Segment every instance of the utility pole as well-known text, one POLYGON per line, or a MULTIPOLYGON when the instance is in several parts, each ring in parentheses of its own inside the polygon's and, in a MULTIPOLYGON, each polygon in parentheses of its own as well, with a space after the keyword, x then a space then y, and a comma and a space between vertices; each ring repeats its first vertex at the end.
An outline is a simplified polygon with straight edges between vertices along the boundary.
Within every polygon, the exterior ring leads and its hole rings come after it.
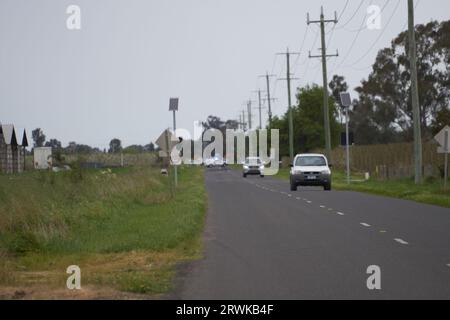
POLYGON ((258 108, 259 114, 259 129, 262 130, 262 109, 266 109, 262 107, 262 103, 261 92, 262 92, 260 89, 256 91, 253 91, 258 94, 258 105, 259 103, 257 110, 258 108))
POLYGON ((294 143, 293 130, 294 132, 293 123, 292 107, 291 98, 291 80, 295 80, 295 79, 299 80, 296 78, 291 78, 292 74, 290 72, 290 55, 300 55, 300 53, 298 52, 289 52, 289 48, 286 49, 288 50, 284 53, 279 53, 279 55, 286 55, 287 63, 287 77, 284 79, 278 79, 281 80, 286 80, 287 82, 288 102, 288 106, 289 128, 289 142, 290 160, 292 161, 294 158, 294 143))
POLYGON ((418 184, 422 183, 422 151, 421 124, 420 118, 419 95, 418 91, 417 68, 417 51, 415 35, 414 10, 414 0, 408 0, 408 23, 409 45, 410 61, 411 83, 412 106, 413 112, 414 141, 414 152, 415 174, 415 183, 418 184))
MULTIPOLYGON (((178 111, 178 108, 179 98, 170 98, 169 105, 169 111, 172 111, 173 113, 173 128, 174 134, 176 137, 176 111, 178 111)), ((175 187, 179 186, 178 185, 178 178, 177 167, 178 163, 174 163, 174 179, 175 187)), ((169 151, 169 158, 170 156, 170 152, 172 151, 169 151)))
POLYGON ((249 100, 247 102, 247 106, 248 122, 248 129, 251 130, 252 128, 252 103, 255 101, 249 100))
POLYGON ((272 116, 273 116, 271 107, 271 103, 274 99, 271 98, 270 93, 270 77, 274 77, 277 75, 269 75, 267 71, 266 73, 267 74, 259 77, 265 77, 266 79, 267 100, 268 102, 268 110, 269 126, 269 130, 271 130, 272 126, 272 116))
POLYGON ((320 24, 321 32, 321 55, 317 55, 313 56, 309 52, 309 58, 322 58, 323 84, 323 106, 324 116, 325 138, 326 155, 330 163, 332 163, 331 154, 331 142, 330 123, 330 119, 328 101, 328 91, 327 68, 327 57, 335 57, 339 56, 337 51, 335 55, 327 55, 327 52, 325 36, 325 24, 330 22, 336 24, 338 23, 337 14, 335 11, 335 18, 331 20, 326 20, 324 17, 323 7, 321 7, 321 11, 320 20, 315 20, 311 21, 308 12, 307 19, 307 24, 309 25, 313 23, 316 24, 320 24))
POLYGON ((245 133, 246 129, 246 123, 245 114, 245 110, 243 110, 242 113, 242 120, 243 130, 245 133))

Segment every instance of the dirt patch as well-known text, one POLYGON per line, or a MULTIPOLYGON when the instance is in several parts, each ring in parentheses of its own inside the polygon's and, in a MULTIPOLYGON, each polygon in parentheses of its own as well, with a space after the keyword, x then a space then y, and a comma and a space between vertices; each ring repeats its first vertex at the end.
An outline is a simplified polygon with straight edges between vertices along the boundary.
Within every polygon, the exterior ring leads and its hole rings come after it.
MULTIPOLYGON (((104 299, 137 300, 158 299, 172 282, 175 264, 180 260, 180 253, 175 250, 162 253, 156 252, 134 251, 125 253, 109 254, 99 254, 83 256, 66 256, 42 262, 38 265, 29 266, 21 261, 15 263, 16 268, 10 272, 13 282, 0 284, 0 299, 23 299, 28 300, 74 299, 87 300, 104 299), (65 269, 76 261, 81 269, 81 290, 70 290, 66 288, 66 282, 68 275, 65 269)), ((32 256, 26 260, 34 260, 32 256)))

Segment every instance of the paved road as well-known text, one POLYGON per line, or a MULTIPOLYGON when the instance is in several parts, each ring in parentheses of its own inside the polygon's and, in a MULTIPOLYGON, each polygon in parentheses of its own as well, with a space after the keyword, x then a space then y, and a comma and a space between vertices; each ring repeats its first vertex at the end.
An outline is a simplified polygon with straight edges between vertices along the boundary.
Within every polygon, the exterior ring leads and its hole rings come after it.
POLYGON ((191 265, 186 276, 182 281, 178 294, 181 299, 432 299, 450 299, 450 210, 443 208, 406 201, 350 192, 325 192, 318 188, 301 188, 296 192, 290 192, 288 183, 270 178, 250 177, 244 180, 237 171, 224 171, 212 169, 206 173, 209 207, 205 237, 205 258, 191 265), (369 265, 378 265, 381 269, 381 290, 368 290, 366 283, 369 276, 366 272, 369 265))

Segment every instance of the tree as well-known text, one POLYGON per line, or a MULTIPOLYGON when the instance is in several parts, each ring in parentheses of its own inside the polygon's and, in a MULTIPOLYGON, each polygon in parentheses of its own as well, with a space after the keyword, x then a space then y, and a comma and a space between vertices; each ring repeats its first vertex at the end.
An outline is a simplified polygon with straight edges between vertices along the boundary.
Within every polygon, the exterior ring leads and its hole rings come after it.
POLYGON ((338 111, 339 115, 340 122, 341 126, 343 122, 343 116, 345 113, 345 108, 342 107, 340 103, 340 93, 349 91, 348 90, 348 85, 343 76, 335 75, 334 74, 333 78, 329 84, 329 87, 336 103, 336 107, 338 111))
POLYGON ((448 108, 442 109, 442 110, 438 112, 432 124, 431 129, 433 136, 439 133, 446 125, 450 125, 450 107, 448 108))
POLYGON ((121 141, 122 140, 115 138, 111 140, 109 146, 109 153, 117 153, 121 151, 122 151, 122 146, 121 141))
POLYGON ((38 128, 32 131, 32 138, 34 142, 34 147, 43 147, 46 139, 46 137, 43 132, 40 128, 38 128))
POLYGON ((55 150, 58 150, 62 148, 62 146, 61 142, 56 139, 50 139, 50 141, 46 142, 45 145, 46 147, 50 147, 55 150))
POLYGON ((150 144, 149 144, 144 147, 145 151, 150 152, 155 152, 155 146, 151 141, 150 144))
MULTIPOLYGON (((354 109, 352 122, 358 118, 360 122, 351 124, 356 128, 356 137, 364 133, 357 128, 365 128, 369 126, 375 133, 362 142, 366 143, 406 141, 411 141, 413 136, 412 119, 412 106, 411 99, 408 37, 407 32, 401 32, 392 42, 390 47, 380 50, 378 54, 371 73, 356 90, 360 96, 358 107, 354 109)), ((417 62, 420 98, 419 98, 423 138, 431 138, 431 125, 441 111, 448 107, 450 99, 450 42, 448 38, 450 31, 450 21, 440 23, 433 21, 425 25, 416 25, 417 49, 417 62)))
MULTIPOLYGON (((297 105, 293 107, 292 111, 294 124, 294 152, 308 152, 324 148, 325 139, 322 102, 323 104, 323 88, 316 85, 297 88, 297 105)), ((272 121, 272 129, 280 129, 280 155, 288 156, 289 152, 288 145, 289 145, 288 126, 288 114, 287 112, 281 117, 275 116, 272 121)), ((332 141, 332 146, 337 146, 339 142, 339 136, 340 130, 339 125, 336 120, 337 112, 335 101, 333 97, 329 100, 330 126, 332 141)))

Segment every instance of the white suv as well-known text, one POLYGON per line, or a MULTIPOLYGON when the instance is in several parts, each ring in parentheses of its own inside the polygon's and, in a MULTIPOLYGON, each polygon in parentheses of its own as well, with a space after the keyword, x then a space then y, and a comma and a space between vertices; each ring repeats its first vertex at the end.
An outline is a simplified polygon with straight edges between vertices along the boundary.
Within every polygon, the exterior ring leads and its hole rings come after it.
POLYGON ((321 154, 300 154, 295 157, 290 173, 290 187, 291 191, 296 191, 298 186, 323 186, 324 190, 331 191, 331 173, 330 166, 326 157, 321 154))

